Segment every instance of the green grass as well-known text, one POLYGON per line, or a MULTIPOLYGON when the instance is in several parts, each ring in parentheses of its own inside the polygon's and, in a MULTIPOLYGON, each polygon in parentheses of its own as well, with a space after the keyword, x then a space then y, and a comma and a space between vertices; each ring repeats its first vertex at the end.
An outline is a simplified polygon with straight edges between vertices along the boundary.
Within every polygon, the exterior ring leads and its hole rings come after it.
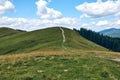
POLYGON ((64 48, 68 50, 73 49, 95 50, 106 50, 106 49, 93 43, 78 35, 75 31, 65 28, 63 28, 65 33, 66 41, 63 45, 62 42, 62 35, 61 31, 58 27, 54 27, 52 28, 48 28, 40 30, 38 30, 30 32, 25 32, 11 29, 7 28, 0 28, 0 36, 1 36, 3 37, 0 37, 0 54, 18 53, 28 52, 37 51, 46 51, 57 50, 59 51, 64 50, 62 46, 64 45, 64 48), (1 35, 5 35, 3 36, 1 35))
POLYGON ((14 53, 29 52, 39 50, 48 50, 52 49, 56 50, 54 49, 58 50, 60 49, 62 41, 62 37, 61 32, 59 29, 60 28, 54 28, 50 29, 46 29, 40 30, 29 32, 24 33, 10 37, 8 35, 8 39, 5 38, 4 40, 0 40, 0 52, 1 52, 0 54, 14 53))
POLYGON ((10 37, 17 34, 24 33, 24 31, 14 30, 14 29, 2 27, 1 29, 0 27, 0 40, 2 40, 2 38, 10 37))
POLYGON ((79 34, 72 30, 65 28, 64 29, 65 35, 67 40, 66 41, 65 46, 71 48, 85 50, 102 50, 100 51, 104 50, 102 51, 108 50, 104 48, 90 41, 89 41, 81 36, 79 34))
POLYGON ((120 63, 119 61, 115 61, 112 59, 120 59, 120 57, 119 53, 106 52, 108 50, 94 43, 89 41, 82 37, 74 31, 66 28, 63 28, 65 33, 66 41, 65 43, 61 42, 64 41, 61 39, 63 39, 61 31, 58 27, 53 27, 55 28, 49 28, 30 32, 26 32, 18 31, 10 29, 5 30, 7 29, 2 30, 0 27, 0 31, 1 29, 0 35, 5 35, 0 37, 0 80, 119 80, 120 78, 120 63), (6 31, 7 33, 4 32, 6 31), (28 52, 27 54, 25 53, 28 52), (12 53, 17 53, 15 54, 12 53))
POLYGON ((119 80, 120 78, 120 63, 105 59, 96 57, 94 56, 98 55, 90 52, 76 52, 74 53, 70 53, 73 55, 46 55, 46 56, 41 55, 37 55, 35 56, 33 52, 33 56, 16 57, 12 56, 8 58, 3 56, 3 58, 0 58, 0 80, 119 80))

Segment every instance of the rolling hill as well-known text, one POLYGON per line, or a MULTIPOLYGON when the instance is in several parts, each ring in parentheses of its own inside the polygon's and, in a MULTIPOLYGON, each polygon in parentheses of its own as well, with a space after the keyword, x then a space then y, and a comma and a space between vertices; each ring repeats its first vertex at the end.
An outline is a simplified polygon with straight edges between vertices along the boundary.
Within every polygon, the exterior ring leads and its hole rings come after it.
POLYGON ((104 35, 106 35, 112 37, 116 37, 120 38, 120 29, 112 28, 108 29, 98 32, 104 35))
POLYGON ((25 32, 23 31, 6 28, 5 27, 3 31, 0 27, 1 31, 0 35, 5 35, 0 37, 0 54, 1 52, 0 59, 0 80, 119 80, 120 78, 120 55, 119 53, 111 52, 104 48, 92 42, 87 40, 79 35, 78 33, 73 30, 61 27, 55 27, 51 28, 48 28, 29 32, 25 32), (27 54, 25 53, 28 52, 27 54), (17 53, 15 54, 12 53, 17 53))
POLYGON ((0 27, 0 39, 3 38, 10 36, 12 36, 20 33, 24 33, 26 31, 15 30, 10 28, 4 27, 0 27))
POLYGON ((77 49, 84 50, 108 50, 104 48, 92 42, 91 42, 80 36, 79 35, 79 34, 74 31, 70 29, 65 28, 53 27, 54 28, 49 28, 27 32, 15 30, 8 28, 0 28, 0 54, 17 53, 29 52, 36 51, 50 51, 54 50, 58 51, 65 50, 77 49), (66 40, 64 43, 63 40, 63 36, 64 34, 66 40), (63 29, 64 33, 62 31, 63 29))

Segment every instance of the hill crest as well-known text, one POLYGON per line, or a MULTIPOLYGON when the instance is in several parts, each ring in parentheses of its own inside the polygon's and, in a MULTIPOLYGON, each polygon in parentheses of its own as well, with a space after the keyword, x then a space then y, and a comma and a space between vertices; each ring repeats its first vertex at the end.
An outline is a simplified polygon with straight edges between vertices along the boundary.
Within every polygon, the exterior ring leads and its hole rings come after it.
POLYGON ((1 51, 0 55, 1 54, 16 53, 30 52, 35 51, 51 51, 55 50, 59 51, 64 50, 64 51, 77 49, 86 50, 106 50, 106 49, 94 43, 89 41, 82 37, 73 30, 67 28, 61 27, 53 27, 51 28, 47 28, 33 31, 29 32, 24 32, 17 34, 16 33, 12 36, 9 35, 5 37, 2 37, 2 41, 0 38, 0 44, 1 42, 0 49, 0 53, 1 51), (63 44, 63 33, 66 40, 63 44))

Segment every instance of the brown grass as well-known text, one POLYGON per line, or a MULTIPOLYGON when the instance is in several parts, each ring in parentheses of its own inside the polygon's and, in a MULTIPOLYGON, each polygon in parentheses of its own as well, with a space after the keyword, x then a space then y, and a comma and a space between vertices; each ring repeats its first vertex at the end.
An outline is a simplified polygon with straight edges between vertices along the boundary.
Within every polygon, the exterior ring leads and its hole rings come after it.
POLYGON ((22 58, 29 57, 38 56, 42 56, 55 55, 73 55, 78 53, 82 53, 80 52, 84 53, 83 52, 87 53, 85 52, 90 53, 96 54, 103 55, 103 54, 108 55, 120 57, 120 52, 113 52, 107 51, 109 52, 105 51, 94 51, 96 50, 92 51, 90 49, 90 51, 76 50, 70 50, 72 51, 67 52, 69 51, 41 51, 37 52, 39 51, 35 52, 25 53, 14 54, 0 55, 0 59, 4 59, 8 58, 6 59, 11 58, 22 58))
POLYGON ((14 54, 0 55, 0 59, 11 58, 20 58, 29 57, 38 56, 42 56, 55 55, 67 55, 72 54, 70 52, 58 51, 41 51, 43 52, 40 51, 38 52, 34 52, 26 53, 14 54))
POLYGON ((116 52, 106 51, 90 51, 97 54, 103 54, 115 56, 120 56, 120 52, 116 52))

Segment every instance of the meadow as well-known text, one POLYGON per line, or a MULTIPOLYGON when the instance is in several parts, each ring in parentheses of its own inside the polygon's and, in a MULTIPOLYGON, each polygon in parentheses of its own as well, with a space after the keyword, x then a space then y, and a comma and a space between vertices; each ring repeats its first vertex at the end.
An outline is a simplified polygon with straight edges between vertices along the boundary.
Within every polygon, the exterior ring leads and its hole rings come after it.
POLYGON ((114 59, 120 59, 120 57, 119 53, 105 52, 88 51, 84 52, 85 51, 75 51, 67 52, 61 51, 63 52, 57 51, 51 51, 47 52, 34 52, 26 54, 22 54, 8 55, 4 55, 0 56, 0 80, 119 80, 120 78, 120 62, 118 61, 114 61, 114 59))

